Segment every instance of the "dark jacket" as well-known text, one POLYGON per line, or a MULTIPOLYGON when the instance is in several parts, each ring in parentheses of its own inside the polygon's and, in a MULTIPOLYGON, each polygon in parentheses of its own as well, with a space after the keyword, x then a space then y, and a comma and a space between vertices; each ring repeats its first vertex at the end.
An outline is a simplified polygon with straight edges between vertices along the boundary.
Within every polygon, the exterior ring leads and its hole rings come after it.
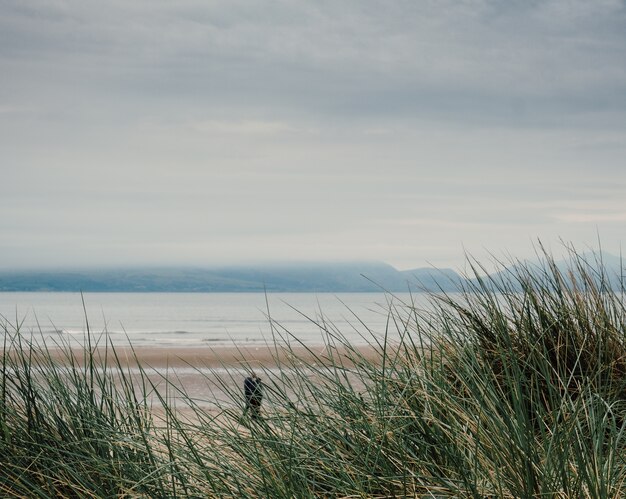
POLYGON ((262 389, 262 383, 260 378, 254 377, 246 377, 244 381, 244 393, 247 404, 260 405, 263 396, 262 389))

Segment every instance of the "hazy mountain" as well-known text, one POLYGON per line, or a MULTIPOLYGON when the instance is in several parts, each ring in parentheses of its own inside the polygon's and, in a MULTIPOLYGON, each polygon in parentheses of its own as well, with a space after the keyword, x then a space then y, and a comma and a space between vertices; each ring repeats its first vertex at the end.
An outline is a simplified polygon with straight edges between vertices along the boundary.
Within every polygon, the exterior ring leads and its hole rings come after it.
MULTIPOLYGON (((207 268, 165 268, 45 271, 0 271, 0 291, 46 291, 129 292, 256 292, 266 290, 272 292, 361 292, 388 291, 393 292, 416 291, 455 291, 465 280, 451 269, 422 268, 400 271, 388 264, 377 262, 361 263, 309 263, 238 266, 207 268)), ((580 255, 594 270, 598 268, 601 259, 608 281, 614 289, 619 289, 623 263, 620 257, 604 253, 602 255, 586 254, 580 255)), ((511 284, 510 278, 515 272, 515 265, 490 275, 495 282, 503 279, 511 284)), ((572 267, 572 261, 559 261, 556 266, 563 272, 572 267)), ((525 263, 528 268, 534 268, 539 276, 541 265, 525 263)))
MULTIPOLYGON (((582 286, 580 275, 581 271, 592 277, 597 285, 604 284, 615 290, 619 290, 622 282, 626 286, 626 262, 621 257, 604 252, 600 253, 587 252, 579 254, 571 258, 560 260, 554 262, 557 269, 566 279, 570 284, 574 278, 578 286, 582 286)), ((490 275, 490 279, 482 279, 483 283, 507 283, 508 289, 522 289, 514 276, 525 275, 529 270, 538 280, 550 272, 545 260, 541 261, 528 261, 518 264, 514 264, 500 271, 495 272, 490 275)), ((477 279, 473 278, 468 281, 477 286, 477 279)))
POLYGON ((306 263, 279 265, 236 266, 216 268, 171 268, 47 271, 0 271, 0 291, 35 291, 142 292, 238 292, 269 290, 275 292, 362 292, 387 290, 397 292, 411 290, 416 291, 444 289, 452 290, 460 278, 453 270, 428 268, 400 271, 389 265, 375 262, 371 263, 306 263))

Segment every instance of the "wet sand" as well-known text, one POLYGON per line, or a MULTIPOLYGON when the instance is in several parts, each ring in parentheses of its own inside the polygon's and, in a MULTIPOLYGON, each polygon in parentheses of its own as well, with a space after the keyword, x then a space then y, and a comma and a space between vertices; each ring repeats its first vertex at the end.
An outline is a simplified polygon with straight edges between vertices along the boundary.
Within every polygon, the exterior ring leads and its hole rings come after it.
MULTIPOLYGON (((184 410, 189 400, 211 412, 220 407, 234 407, 242 396, 241 389, 244 377, 254 369, 261 377, 273 383, 281 376, 288 376, 293 366, 341 364, 347 368, 353 365, 352 359, 360 355, 373 362, 380 356, 372 347, 363 347, 358 353, 333 350, 329 352, 328 347, 321 345, 292 347, 288 350, 265 346, 245 345, 240 347, 228 346, 199 347, 195 348, 185 347, 115 347, 115 350, 95 349, 96 365, 108 365, 114 374, 118 368, 129 369, 133 376, 139 376, 138 365, 142 368, 155 389, 165 396, 169 404, 184 410)), ((69 364, 68 350, 49 349, 48 354, 57 364, 69 364)), ((83 349, 73 349, 74 365, 82 365, 85 353, 83 349)), ((158 414, 161 402, 151 389, 150 401, 158 414)), ((37 354, 32 358, 37 364, 37 354)))
MULTIPOLYGON (((221 367, 230 368, 271 368, 294 361, 308 363, 322 363, 327 364, 339 362, 350 365, 350 358, 354 358, 356 354, 334 349, 330 352, 325 345, 300 346, 290 347, 289 351, 278 347, 242 345, 244 346, 186 347, 115 347, 115 351, 96 348, 96 358, 110 366, 135 367, 139 365, 156 369, 189 367, 198 368, 216 368, 221 367)), ((50 355, 55 361, 64 364, 69 362, 67 351, 49 349, 50 355)), ((378 356, 371 346, 358 349, 359 354, 370 360, 375 360, 378 356)), ((73 349, 72 354, 78 362, 83 363, 85 350, 73 349)))

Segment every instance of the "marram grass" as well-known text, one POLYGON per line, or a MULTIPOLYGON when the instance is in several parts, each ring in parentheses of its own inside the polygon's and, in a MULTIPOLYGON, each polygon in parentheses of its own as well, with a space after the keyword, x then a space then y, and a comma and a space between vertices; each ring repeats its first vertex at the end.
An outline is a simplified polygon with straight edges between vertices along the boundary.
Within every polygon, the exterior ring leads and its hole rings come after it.
POLYGON ((299 341, 271 321, 278 370, 260 369, 266 388, 263 421, 243 420, 241 384, 216 371, 207 375, 230 399, 217 402, 219 411, 208 411, 168 378, 156 387, 143 369, 133 375, 116 360, 115 347, 108 345, 109 368, 94 354, 96 345, 88 343, 80 360, 66 347, 66 362, 56 362, 46 346, 28 341, 17 324, 4 323, 4 346, 0 376, 0 495, 8 497, 493 497, 623 497, 626 493, 626 318, 623 289, 611 288, 603 266, 572 254, 570 268, 562 270, 544 253, 542 266, 518 265, 494 278, 476 278, 456 294, 430 294, 431 308, 426 312, 390 297, 388 333, 382 340, 368 333, 367 325, 354 320, 377 354, 373 357, 348 342, 331 322, 315 321, 328 338, 325 353, 298 358, 294 347, 299 341), (183 413, 170 403, 172 391, 188 409, 183 413), (163 406, 157 417, 150 406, 155 399, 163 406))

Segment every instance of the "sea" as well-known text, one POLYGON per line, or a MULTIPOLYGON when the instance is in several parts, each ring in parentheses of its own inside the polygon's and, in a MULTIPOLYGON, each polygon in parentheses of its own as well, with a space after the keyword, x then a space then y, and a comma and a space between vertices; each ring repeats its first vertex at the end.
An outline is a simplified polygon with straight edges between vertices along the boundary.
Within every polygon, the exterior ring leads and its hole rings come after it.
POLYGON ((0 297, 0 337, 11 338, 17 330, 21 335, 44 341, 49 345, 60 344, 80 345, 86 342, 109 342, 119 346, 188 347, 257 344, 275 341, 296 340, 306 344, 323 344, 332 336, 342 336, 353 345, 364 344, 388 335, 398 334, 399 322, 410 320, 410 308, 428 308, 428 298, 422 294, 344 293, 85 293, 46 292, 1 292, 0 297))

